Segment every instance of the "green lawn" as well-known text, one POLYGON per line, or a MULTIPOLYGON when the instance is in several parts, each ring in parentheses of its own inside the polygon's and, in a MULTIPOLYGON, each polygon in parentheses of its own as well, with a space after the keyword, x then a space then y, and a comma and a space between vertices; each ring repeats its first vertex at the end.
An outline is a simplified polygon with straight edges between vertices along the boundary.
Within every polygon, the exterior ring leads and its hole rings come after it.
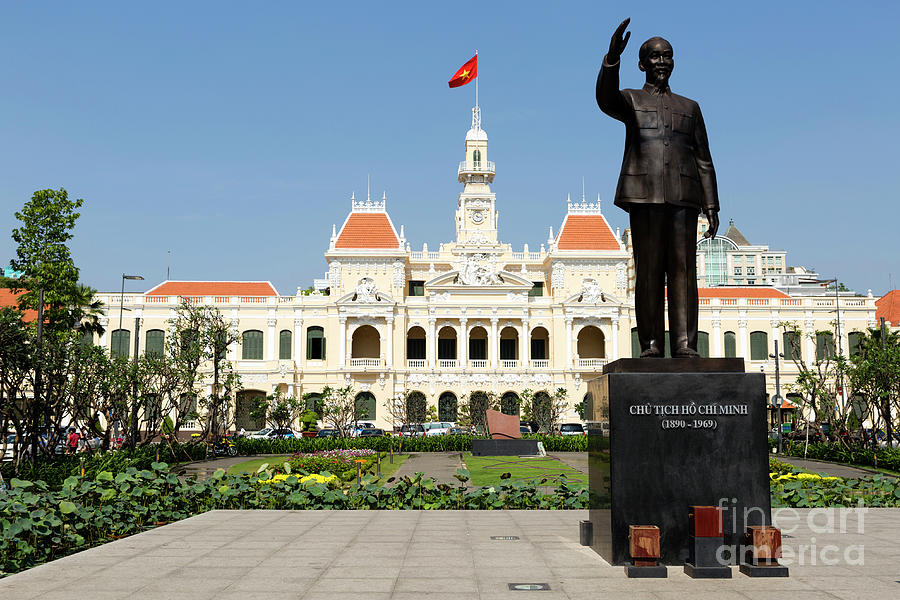
POLYGON ((395 453, 393 459, 393 464, 390 463, 389 455, 383 456, 381 464, 382 480, 385 480, 393 476, 403 463, 409 458, 410 454, 399 454, 395 453))
POLYGON ((527 481, 539 484, 541 479, 548 478, 547 485, 554 485, 558 480, 558 476, 564 476, 568 484, 587 485, 587 474, 582 473, 570 467, 564 463, 552 457, 543 457, 525 458, 510 456, 476 457, 468 452, 463 455, 464 462, 470 473, 472 484, 478 486, 500 485, 503 481, 500 477, 503 473, 510 473, 510 480, 527 481))
POLYGON ((251 473, 255 473, 263 464, 267 464, 273 467, 279 465, 280 465, 290 459, 290 455, 286 455, 284 456, 273 456, 253 459, 234 465, 227 470, 229 474, 251 473))

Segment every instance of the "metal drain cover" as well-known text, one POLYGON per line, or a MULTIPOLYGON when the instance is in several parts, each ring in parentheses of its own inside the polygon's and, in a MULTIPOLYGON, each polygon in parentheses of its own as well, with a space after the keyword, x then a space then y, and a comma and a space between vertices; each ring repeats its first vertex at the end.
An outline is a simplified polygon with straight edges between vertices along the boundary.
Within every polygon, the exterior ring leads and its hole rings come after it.
POLYGON ((491 539, 494 540, 506 541, 519 540, 519 536, 491 536, 491 539))
POLYGON ((545 590, 549 591, 551 589, 548 583, 509 583, 508 586, 509 590, 516 591, 538 591, 545 590))

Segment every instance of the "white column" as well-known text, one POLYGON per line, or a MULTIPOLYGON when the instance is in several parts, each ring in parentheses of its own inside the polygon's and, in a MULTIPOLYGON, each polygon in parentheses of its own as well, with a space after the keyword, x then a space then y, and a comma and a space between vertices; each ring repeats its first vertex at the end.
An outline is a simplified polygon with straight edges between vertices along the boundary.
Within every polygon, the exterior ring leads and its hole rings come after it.
MULTIPOLYGON (((238 361, 238 347, 241 341, 237 341, 239 342, 232 343, 228 352, 230 356, 229 360, 232 362, 238 361)), ((231 323, 231 328, 233 332, 239 333, 239 322, 237 318, 232 318, 231 323)))
POLYGON ((338 367, 344 367, 345 364, 346 350, 347 326, 346 325, 347 317, 341 316, 339 319, 339 338, 338 361, 338 367))
POLYGON ((432 368, 437 368, 438 363, 437 356, 437 342, 436 319, 430 318, 428 322, 429 323, 428 336, 428 351, 427 355, 428 361, 428 365, 432 368))
POLYGON ((805 348, 804 353, 805 354, 804 358, 811 363, 814 362, 816 357, 815 322, 812 317, 811 313, 807 313, 805 323, 805 328, 802 333, 804 340, 803 344, 805 348))
POLYGON ((306 357, 302 353, 303 348, 302 343, 303 339, 302 318, 294 318, 294 359, 297 364, 306 357))
POLYGON ((738 356, 742 357, 746 360, 750 360, 750 356, 748 344, 747 321, 745 312, 741 311, 738 322, 739 328, 739 343, 738 356))
POLYGON ((267 332, 266 355, 264 356, 265 360, 275 360, 279 357, 276 353, 276 324, 277 322, 275 318, 270 317, 267 321, 267 332))
POLYGON ((499 335, 498 330, 498 324, 499 320, 496 316, 491 318, 490 347, 489 364, 491 368, 498 368, 499 364, 498 357, 498 346, 499 348, 498 339, 499 335))
POLYGON ((572 350, 573 348, 572 343, 573 333, 572 331, 573 317, 566 317, 565 320, 566 344, 566 363, 565 368, 573 368, 573 363, 572 350))
POLYGON ((103 333, 100 334, 98 343, 101 348, 106 348, 107 344, 107 337, 109 322, 109 317, 101 317, 99 321, 101 326, 103 329, 103 333))
POLYGON ((527 320, 523 320, 520 332, 520 340, 519 363, 519 367, 526 367, 530 365, 529 360, 530 359, 529 352, 529 323, 527 320))
POLYGON ((720 311, 714 311, 712 317, 712 329, 713 327, 710 353, 711 357, 721 357, 724 355, 723 350, 723 343, 721 331, 720 311))
POLYGON ((458 339, 457 344, 457 353, 459 361, 459 366, 463 368, 467 367, 468 332, 467 319, 463 318, 460 321, 460 333, 461 339, 458 339))
POLYGON ((388 369, 392 369, 393 363, 394 338, 393 333, 393 316, 386 317, 385 340, 387 347, 384 353, 386 360, 386 366, 388 369))
POLYGON ((612 318, 611 321, 612 352, 612 356, 607 358, 610 360, 617 360, 619 357, 619 318, 612 318))

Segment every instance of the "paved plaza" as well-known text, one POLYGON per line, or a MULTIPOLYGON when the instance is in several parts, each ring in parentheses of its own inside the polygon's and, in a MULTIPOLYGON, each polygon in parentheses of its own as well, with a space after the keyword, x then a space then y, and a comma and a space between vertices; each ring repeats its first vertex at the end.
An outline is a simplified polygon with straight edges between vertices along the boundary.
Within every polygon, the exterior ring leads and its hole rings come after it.
POLYGON ((97 547, 0 580, 0 597, 19 599, 154 599, 227 600, 235 598, 298 599, 452 599, 493 598, 592 599, 608 597, 647 598, 743 599, 894 598, 900 596, 900 509, 870 509, 859 515, 831 509, 788 511, 779 512, 775 522, 785 530, 785 550, 793 553, 790 578, 758 579, 745 577, 735 570, 732 580, 691 580, 677 567, 669 567, 669 579, 626 579, 622 567, 611 567, 590 549, 578 545, 578 521, 587 517, 587 511, 214 511, 97 547), (509 583, 549 584, 549 591, 511 591, 509 583), (519 537, 499 541, 492 536, 519 537))

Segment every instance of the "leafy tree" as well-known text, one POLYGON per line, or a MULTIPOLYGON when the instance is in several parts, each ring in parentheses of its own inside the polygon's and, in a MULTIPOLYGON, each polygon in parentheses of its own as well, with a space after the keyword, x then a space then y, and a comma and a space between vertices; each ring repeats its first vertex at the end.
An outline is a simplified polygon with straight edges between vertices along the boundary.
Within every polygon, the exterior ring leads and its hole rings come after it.
POLYGON ((826 422, 843 426, 847 418, 849 407, 835 402, 841 365, 833 350, 826 346, 821 359, 817 357, 809 361, 803 358, 802 347, 805 339, 815 342, 819 339, 834 339, 834 332, 829 330, 809 332, 805 337, 796 322, 780 322, 779 326, 785 334, 784 338, 789 340, 791 359, 797 369, 798 373, 793 383, 787 385, 788 390, 797 393, 803 399, 800 415, 812 413, 814 427, 821 429, 821 423, 826 422))
POLYGON ((301 402, 291 396, 286 396, 279 390, 273 394, 263 397, 256 398, 250 412, 251 417, 255 419, 262 419, 270 426, 277 429, 285 429, 291 427, 297 417, 302 406, 301 402))
POLYGON ((425 394, 417 390, 412 390, 406 397, 406 416, 405 423, 410 424, 416 424, 425 422, 427 418, 427 400, 425 394))
POLYGON ((469 408, 469 416, 476 429, 481 432, 487 432, 487 427, 486 412, 488 409, 499 410, 499 402, 494 393, 479 390, 471 393, 468 404, 469 408))
MULTIPOLYGON (((33 332, 23 321, 21 312, 13 308, 5 307, 0 310, 0 425, 3 431, 9 431, 11 425, 22 443, 14 445, 14 458, 17 462, 20 457, 19 453, 24 447, 27 420, 29 419, 28 404, 25 393, 26 384, 33 364, 33 332)), ((4 436, 4 451, 6 437, 4 436)))
POLYGON ((84 200, 70 200, 65 189, 56 190, 47 189, 35 191, 31 198, 15 216, 22 224, 12 230, 12 240, 17 243, 16 257, 10 261, 11 268, 23 273, 20 278, 12 280, 11 287, 14 292, 25 291, 19 297, 19 308, 36 310, 38 303, 38 290, 43 290, 46 309, 45 318, 49 329, 73 328, 80 318, 80 307, 76 307, 75 300, 78 296, 78 269, 75 265, 67 243, 73 236, 72 231, 80 214, 76 211, 82 206, 84 200))
POLYGON ((324 398, 324 410, 323 419, 330 427, 338 430, 341 437, 347 435, 347 427, 351 422, 355 421, 356 407, 354 391, 352 386, 349 385, 341 388, 334 388, 327 386, 324 388, 322 394, 324 398))
MULTIPOLYGON (((846 375, 853 394, 861 396, 867 402, 869 415, 878 416, 885 430, 887 439, 892 440, 895 432, 893 413, 900 414, 900 335, 894 332, 886 332, 882 341, 882 330, 874 329, 860 339, 859 352, 848 359, 846 367, 846 375)), ((872 424, 877 427, 877 423, 872 424)))

